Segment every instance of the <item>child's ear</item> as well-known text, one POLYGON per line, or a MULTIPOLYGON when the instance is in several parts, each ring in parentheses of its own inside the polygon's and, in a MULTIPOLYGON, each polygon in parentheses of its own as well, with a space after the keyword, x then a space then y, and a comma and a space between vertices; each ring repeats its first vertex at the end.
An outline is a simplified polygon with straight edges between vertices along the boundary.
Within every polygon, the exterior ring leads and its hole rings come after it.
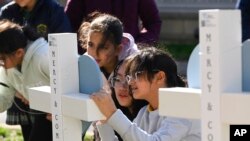
POLYGON ((155 75, 157 76, 155 76, 158 83, 165 83, 165 79, 167 79, 166 76, 165 72, 161 71, 160 71, 155 75))
POLYGON ((24 56, 25 52, 26 51, 22 48, 18 48, 20 49, 17 49, 15 53, 16 57, 21 58, 24 56))

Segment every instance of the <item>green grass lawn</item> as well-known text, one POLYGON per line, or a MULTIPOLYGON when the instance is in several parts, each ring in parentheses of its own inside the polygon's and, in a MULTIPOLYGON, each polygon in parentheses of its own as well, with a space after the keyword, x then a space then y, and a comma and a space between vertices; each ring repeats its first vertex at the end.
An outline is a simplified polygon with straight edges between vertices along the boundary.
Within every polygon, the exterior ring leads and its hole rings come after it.
POLYGON ((84 139, 82 140, 85 141, 93 141, 94 140, 94 136, 93 132, 87 132, 85 135, 84 139))
MULTIPOLYGON (((22 134, 20 129, 11 129, 0 127, 0 141, 23 141, 23 139, 22 134)), ((93 133, 89 133, 87 132, 83 141, 93 141, 93 133)))
POLYGON ((22 134, 20 129, 9 129, 1 127, 0 128, 0 141, 23 141, 23 139, 22 134))

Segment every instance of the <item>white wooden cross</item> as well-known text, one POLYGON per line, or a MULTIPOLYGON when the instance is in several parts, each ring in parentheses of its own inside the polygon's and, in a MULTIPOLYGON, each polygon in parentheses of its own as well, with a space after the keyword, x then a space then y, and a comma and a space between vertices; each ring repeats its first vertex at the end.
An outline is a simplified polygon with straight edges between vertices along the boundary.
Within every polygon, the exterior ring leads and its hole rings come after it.
POLYGON ((242 79, 241 36, 241 24, 240 11, 236 10, 202 10, 199 12, 200 46, 201 85, 201 89, 185 88, 167 88, 159 90, 159 111, 160 115, 189 118, 197 119, 201 119, 202 131, 202 141, 229 141, 229 126, 235 124, 250 124, 250 93, 242 92, 242 79))
POLYGON ((77 43, 76 34, 72 33, 63 33, 61 34, 49 34, 49 39, 50 77, 50 87, 48 86, 37 87, 29 89, 30 108, 34 109, 48 113, 52 113, 53 137, 53 141, 82 141, 82 125, 81 120, 88 121, 93 121, 102 119, 104 117, 94 103, 87 94, 79 94, 79 79, 78 64, 77 43))

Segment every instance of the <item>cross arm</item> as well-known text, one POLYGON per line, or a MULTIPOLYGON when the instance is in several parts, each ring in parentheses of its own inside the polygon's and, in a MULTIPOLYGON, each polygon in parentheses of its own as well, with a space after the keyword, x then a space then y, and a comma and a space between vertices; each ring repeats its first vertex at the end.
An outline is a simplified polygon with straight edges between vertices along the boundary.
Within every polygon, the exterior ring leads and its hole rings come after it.
POLYGON ((181 88, 177 87, 175 88, 163 88, 159 89, 159 114, 161 115, 177 117, 185 118, 200 119, 201 117, 201 90, 199 89, 185 88, 181 88))
MULTIPOLYGON (((104 117, 101 113, 98 108, 93 101, 87 94, 76 93, 74 94, 68 94, 62 95, 61 99, 62 109, 62 113, 65 117, 66 116, 86 121, 94 121, 104 119, 104 117)), ((30 108, 49 113, 52 113, 51 102, 51 88, 48 86, 43 86, 39 87, 29 88, 29 99, 33 99, 30 102, 30 108)))
POLYGON ((221 114, 222 120, 224 123, 235 124, 250 124, 250 109, 249 111, 250 103, 250 93, 223 93, 221 96, 221 114))
POLYGON ((29 101, 30 108, 33 109, 41 111, 48 113, 52 113, 51 106, 51 101, 50 103, 51 97, 51 91, 49 86, 43 86, 39 87, 35 87, 31 88, 28 89, 29 97, 30 100, 29 101))
MULTIPOLYGON (((164 115, 178 117, 189 118, 200 119, 201 117, 201 90, 197 89, 183 88, 163 88, 159 90, 159 111, 160 115, 164 115)), ((234 124, 250 124, 250 110, 248 110, 248 107, 250 107, 250 93, 244 93, 241 92, 237 93, 222 93, 220 98, 221 100, 221 119, 223 123, 234 124)))
POLYGON ((104 115, 100 112, 98 108, 94 102, 89 96, 91 96, 87 94, 78 93, 74 94, 67 94, 62 96, 62 111, 63 115, 72 117, 86 121, 96 121, 98 120, 105 119, 104 115))

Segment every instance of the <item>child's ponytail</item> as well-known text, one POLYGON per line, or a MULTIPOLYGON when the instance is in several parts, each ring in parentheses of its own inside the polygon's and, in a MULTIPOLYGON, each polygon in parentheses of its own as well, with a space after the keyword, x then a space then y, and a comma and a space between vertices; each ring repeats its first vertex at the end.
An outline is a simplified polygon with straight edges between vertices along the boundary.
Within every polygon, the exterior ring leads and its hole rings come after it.
POLYGON ((180 87, 186 87, 187 85, 183 78, 180 76, 178 74, 176 78, 177 82, 177 86, 180 87))

